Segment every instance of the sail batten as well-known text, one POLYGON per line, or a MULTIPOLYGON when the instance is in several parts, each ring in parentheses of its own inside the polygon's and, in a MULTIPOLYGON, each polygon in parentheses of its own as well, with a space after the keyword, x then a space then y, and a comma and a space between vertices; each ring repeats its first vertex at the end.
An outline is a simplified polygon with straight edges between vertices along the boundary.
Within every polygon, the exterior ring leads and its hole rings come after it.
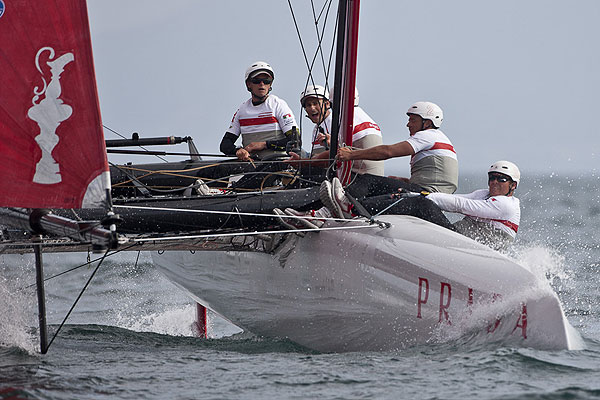
POLYGON ((110 184, 96 85, 86 4, 84 0, 64 0, 59 2, 44 0, 13 0, 0 17, 0 122, 0 184, 3 189, 0 193, 0 207, 59 208, 102 207, 107 205, 107 195, 110 184))

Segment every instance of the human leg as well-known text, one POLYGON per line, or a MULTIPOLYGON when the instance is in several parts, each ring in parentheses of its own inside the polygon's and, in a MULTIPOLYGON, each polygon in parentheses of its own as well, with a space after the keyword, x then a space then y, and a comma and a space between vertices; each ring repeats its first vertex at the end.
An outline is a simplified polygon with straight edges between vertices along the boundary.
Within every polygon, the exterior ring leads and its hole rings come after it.
POLYGON ((438 206, 424 196, 419 195, 410 197, 404 197, 388 195, 369 197, 361 202, 368 212, 375 214, 383 211, 383 214, 405 215, 409 215, 417 217, 439 225, 448 229, 455 230, 454 226, 449 221, 438 206))
POLYGON ((360 201, 368 197, 382 195, 392 193, 396 193, 401 189, 408 191, 419 192, 423 190, 420 186, 397 179, 368 174, 358 174, 354 175, 350 184, 345 189, 351 196, 360 201))

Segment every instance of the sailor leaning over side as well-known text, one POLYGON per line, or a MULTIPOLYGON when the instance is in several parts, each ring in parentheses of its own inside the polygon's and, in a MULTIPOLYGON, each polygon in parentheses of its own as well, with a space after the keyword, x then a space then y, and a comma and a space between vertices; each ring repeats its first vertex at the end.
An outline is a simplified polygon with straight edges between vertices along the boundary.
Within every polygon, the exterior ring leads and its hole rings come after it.
MULTIPOLYGON (((520 221, 520 200, 513 195, 519 183, 521 175, 517 166, 511 162, 502 160, 494 163, 488 168, 488 188, 477 190, 468 194, 452 194, 423 192, 419 193, 402 193, 379 196, 379 199, 371 197, 361 203, 368 210, 373 210, 373 205, 390 207, 383 213, 388 214, 410 215, 424 219, 460 233, 466 236, 481 242, 495 249, 503 248, 513 241, 516 236, 520 221), (464 214, 463 218, 452 225, 442 211, 464 214)), ((321 199, 324 203, 329 204, 331 208, 340 208, 350 200, 346 198, 344 190, 340 188, 328 199, 321 199)))
POLYGON ((271 93, 274 76, 274 71, 268 63, 262 61, 258 61, 249 66, 245 73, 245 84, 247 89, 251 94, 251 98, 242 103, 234 115, 231 124, 227 130, 220 144, 220 151, 227 155, 235 155, 239 160, 251 161, 251 156, 255 155, 262 160, 273 155, 285 156, 286 145, 290 140, 294 140, 293 128, 297 126, 293 113, 287 103, 271 93), (242 141, 242 147, 237 147, 235 143, 241 135, 242 141))

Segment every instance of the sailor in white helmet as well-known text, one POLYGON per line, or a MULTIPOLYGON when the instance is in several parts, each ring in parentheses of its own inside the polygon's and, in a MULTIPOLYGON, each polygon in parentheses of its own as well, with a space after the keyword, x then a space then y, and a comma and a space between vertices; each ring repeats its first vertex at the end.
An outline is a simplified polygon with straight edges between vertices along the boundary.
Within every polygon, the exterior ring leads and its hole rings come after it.
POLYGON ((364 149, 358 149, 346 147, 338 149, 338 158, 343 161, 360 160, 384 160, 395 157, 411 156, 411 178, 382 177, 365 174, 354 177, 350 185, 344 188, 338 178, 333 178, 331 182, 323 181, 321 188, 321 201, 338 218, 350 218, 357 215, 352 202, 347 199, 346 192, 361 203, 369 199, 370 212, 377 213, 390 205, 384 200, 378 206, 375 201, 385 199, 384 195, 404 190, 415 192, 425 191, 429 192, 454 193, 458 184, 458 163, 455 149, 446 135, 439 129, 443 120, 443 110, 437 105, 430 102, 417 102, 407 110, 409 135, 407 140, 390 145, 381 145, 364 149))
MULTIPOLYGON (((346 147, 338 149, 338 158, 343 161, 362 160, 384 160, 395 157, 411 156, 411 178, 386 177, 369 174, 358 174, 353 177, 351 184, 345 188, 337 177, 330 182, 326 180, 322 182, 320 191, 321 203, 337 218, 351 218, 357 215, 354 204, 346 195, 347 192, 360 203, 369 205, 368 211, 375 214, 389 206, 389 195, 404 190, 415 192, 429 192, 454 193, 458 184, 458 163, 455 149, 446 135, 439 129, 443 120, 443 111, 439 106, 431 102, 420 101, 413 104, 407 111, 408 121, 407 125, 410 136, 407 140, 390 145, 380 145, 363 149, 346 147)), ((317 210, 310 213, 324 214, 323 210, 317 210)))
MULTIPOLYGON (((411 178, 396 178, 413 186, 399 186, 413 190, 417 188, 431 192, 453 193, 457 189, 458 179, 458 163, 455 149, 451 141, 440 129, 443 119, 443 111, 439 106, 431 102, 415 102, 408 110, 407 114, 409 118, 407 125, 410 135, 408 139, 391 145, 382 145, 366 149, 340 148, 338 154, 338 158, 343 161, 360 160, 384 160, 397 157, 411 156, 411 178)), ((368 195, 384 194, 370 191, 368 195)), ((364 197, 368 194, 356 194, 356 197, 364 197)), ((377 183, 369 186, 381 186, 377 183)))
POLYGON ((445 211, 465 214, 464 218, 453 224, 458 232, 494 247, 502 247, 508 243, 513 241, 517 233, 520 221, 520 200, 513 195, 520 181, 520 171, 513 162, 501 160, 492 164, 488 170, 488 188, 477 190, 469 194, 463 194, 451 195, 439 193, 432 193, 425 197, 445 211))
POLYGON ((367 198, 361 203, 367 211, 372 212, 386 206, 385 214, 393 214, 410 215, 418 217, 456 231, 483 243, 495 249, 503 248, 513 241, 517 233, 520 221, 520 200, 514 196, 514 192, 520 182, 520 171, 514 163, 502 160, 494 163, 488 168, 488 188, 477 190, 468 194, 429 193, 424 191, 419 194, 415 193, 404 193, 367 198), (442 211, 464 214, 464 218, 452 224, 448 220, 442 211))
MULTIPOLYGON (((331 98, 328 90, 320 85, 308 85, 301 95, 300 101, 309 118, 315 125, 312 135, 311 159, 328 159, 329 155, 330 135, 332 123, 331 98)), ((383 144, 380 126, 358 105, 358 90, 355 88, 353 128, 353 147, 363 149, 383 144)), ((383 161, 362 161, 353 164, 352 171, 359 174, 370 174, 382 176, 384 172, 383 161)), ((327 162, 322 166, 328 166, 327 162)))
POLYGON ((262 61, 258 61, 251 64, 245 72, 245 84, 247 89, 251 94, 251 98, 242 103, 234 115, 232 121, 221 142, 220 151, 227 155, 235 155, 241 160, 251 160, 251 156, 255 155, 262 159, 275 155, 286 155, 286 146, 289 141, 296 139, 294 134, 297 130, 297 124, 291 109, 285 101, 274 95, 270 94, 274 77, 274 71, 268 63, 262 61), (236 147, 235 143, 241 135, 242 141, 242 147, 236 147))
MULTIPOLYGON (((303 175, 317 181, 326 179, 326 168, 329 164, 329 151, 332 121, 330 94, 326 88, 320 85, 308 85, 301 94, 300 101, 309 118, 315 125, 312 136, 311 160, 323 159, 323 163, 297 163, 303 175)), ((352 144, 354 148, 365 149, 382 144, 382 136, 380 128, 375 122, 363 109, 358 106, 359 100, 358 91, 355 87, 352 144)), ((280 222, 289 229, 300 228, 318 228, 324 223, 324 219, 332 216, 327 206, 319 209, 303 212, 288 208, 283 211, 277 208, 272 211, 280 217, 280 222), (309 218, 286 218, 287 216, 300 217, 305 216, 309 218)), ((355 176, 372 176, 380 179, 384 173, 383 161, 361 160, 352 164, 352 171, 355 176)), ((291 152, 289 162, 293 163, 302 160, 298 154, 291 152)))

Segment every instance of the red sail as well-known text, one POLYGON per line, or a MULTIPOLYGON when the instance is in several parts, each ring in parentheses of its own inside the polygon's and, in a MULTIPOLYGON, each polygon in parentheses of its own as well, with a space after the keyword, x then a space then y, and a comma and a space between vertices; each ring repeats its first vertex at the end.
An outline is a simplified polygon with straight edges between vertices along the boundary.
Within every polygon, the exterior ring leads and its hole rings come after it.
POLYGON ((34 208, 66 208, 99 207, 106 204, 110 181, 96 87, 87 10, 85 0, 0 0, 0 206, 34 208))

